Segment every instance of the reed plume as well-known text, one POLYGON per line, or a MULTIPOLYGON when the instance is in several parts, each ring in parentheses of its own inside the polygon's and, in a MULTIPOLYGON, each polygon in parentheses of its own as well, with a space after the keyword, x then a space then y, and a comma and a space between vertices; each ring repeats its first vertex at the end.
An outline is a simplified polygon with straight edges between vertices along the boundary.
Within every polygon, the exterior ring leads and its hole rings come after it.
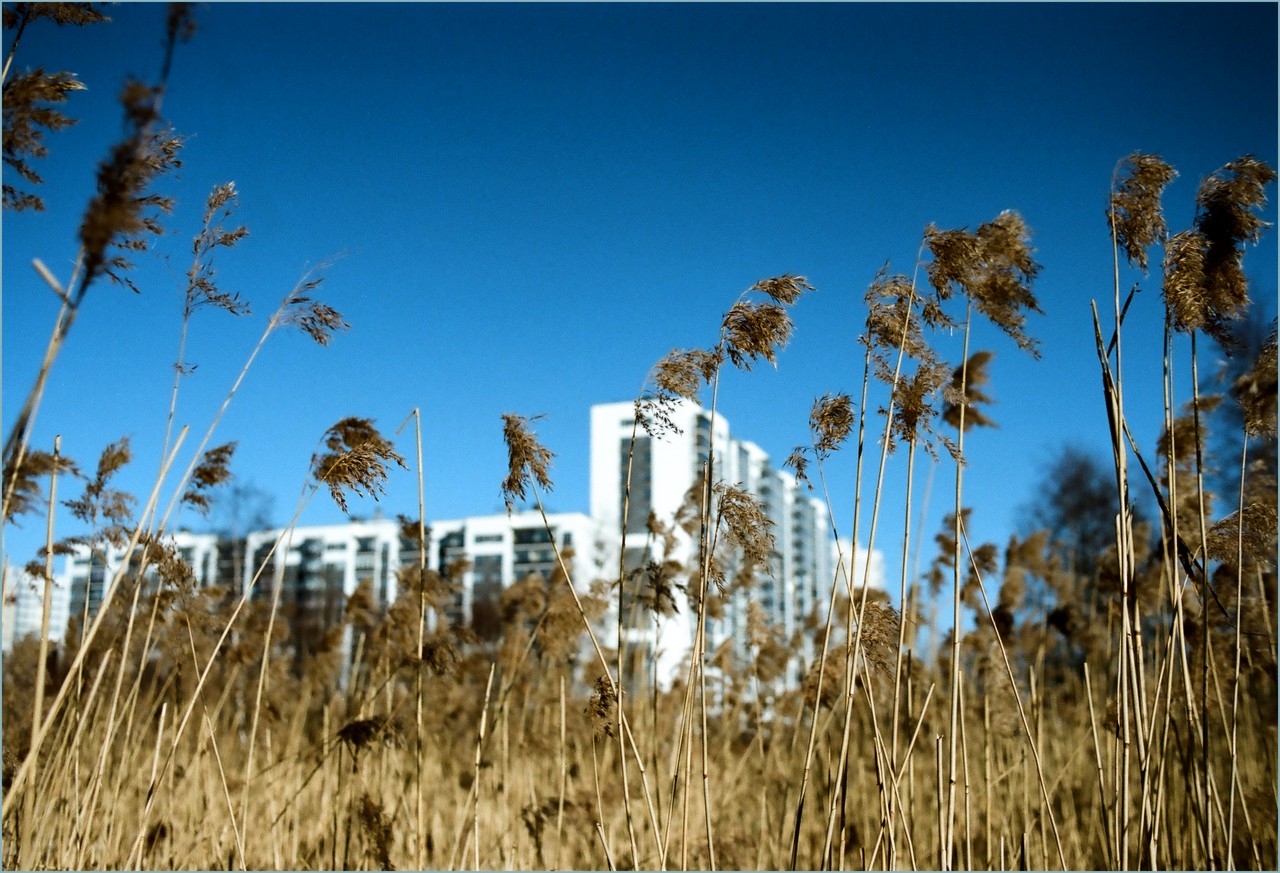
POLYGON ((367 495, 377 499, 385 490, 383 483, 387 478, 387 461, 407 469, 402 456, 395 452, 391 442, 382 437, 370 419, 350 417, 340 421, 327 431, 324 440, 327 451, 313 455, 311 463, 312 476, 320 483, 328 487, 331 495, 342 511, 347 512, 346 491, 350 490, 361 496, 367 495))
POLYGON ((1276 180, 1275 170, 1247 154, 1213 173, 1202 182, 1196 198, 1197 212, 1193 227, 1174 236, 1167 247, 1164 264, 1164 294, 1170 322, 1174 329, 1184 332, 1204 331, 1228 349, 1233 345, 1229 324, 1243 314, 1249 305, 1248 284, 1243 269, 1243 243, 1257 241, 1266 225, 1257 214, 1266 204, 1265 187, 1276 180))
POLYGON ((542 416, 536 416, 531 419, 517 414, 503 414, 504 438, 508 451, 509 470, 500 487, 508 513, 513 512, 516 501, 525 499, 530 482, 534 480, 540 488, 549 490, 554 486, 549 475, 549 466, 555 454, 539 443, 530 426, 532 421, 536 421, 542 416))
POLYGON ((1130 263, 1146 272, 1148 265, 1148 250, 1150 246, 1165 239, 1167 235, 1167 228, 1160 200, 1165 188, 1177 175, 1176 171, 1158 156, 1135 152, 1117 164, 1116 174, 1121 176, 1120 181, 1113 186, 1109 215, 1114 224, 1114 231, 1117 242, 1124 250, 1130 263))

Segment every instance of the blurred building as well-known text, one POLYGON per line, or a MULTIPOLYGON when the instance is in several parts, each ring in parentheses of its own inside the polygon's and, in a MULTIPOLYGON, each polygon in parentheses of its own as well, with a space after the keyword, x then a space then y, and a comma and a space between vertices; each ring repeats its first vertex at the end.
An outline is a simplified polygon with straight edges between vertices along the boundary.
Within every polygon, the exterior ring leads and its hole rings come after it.
MULTIPOLYGON (((5 568, 4 581, 3 651, 10 651, 14 643, 26 637, 33 637, 38 639, 43 618, 44 580, 19 568, 9 566, 5 568)), ((49 636, 52 641, 60 640, 65 632, 69 612, 70 600, 69 591, 64 580, 56 576, 50 594, 49 636)))
MULTIPOLYGON (((314 650, 329 645, 327 634, 342 624, 349 599, 363 583, 368 590, 370 607, 378 611, 390 605, 397 598, 400 568, 417 563, 417 538, 404 538, 400 521, 377 517, 370 519, 352 519, 344 523, 254 531, 246 536, 244 565, 240 585, 255 601, 270 602, 279 585, 278 620, 287 628, 300 670, 314 650)), ((353 639, 350 626, 343 630, 344 662, 351 660, 353 639)))
POLYGON ((537 510, 436 521, 431 524, 431 549, 429 566, 456 586, 456 593, 447 611, 450 625, 472 627, 484 638, 498 621, 502 591, 534 573, 549 581, 562 558, 575 589, 582 593, 606 572, 603 563, 604 546, 596 520, 581 513, 548 513, 545 523, 537 510))
MULTIPOLYGON (((591 409, 591 514, 604 530, 625 534, 625 563, 629 578, 620 607, 637 664, 649 664, 665 684, 687 667, 697 623, 687 595, 697 596, 699 573, 688 565, 696 556, 701 529, 701 484, 707 459, 714 456, 713 481, 744 491, 756 501, 774 538, 766 567, 757 567, 749 580, 739 575, 744 568, 741 551, 717 549, 717 560, 725 575, 725 590, 711 592, 718 614, 708 622, 706 652, 748 663, 764 628, 785 640, 796 640, 782 681, 793 685, 811 653, 812 635, 803 633, 807 616, 827 603, 836 573, 827 509, 759 446, 732 433, 728 420, 686 400, 667 410, 670 426, 662 435, 651 435, 636 424, 633 402, 598 404, 591 409), (687 593, 660 594, 659 587, 683 585, 687 593), (655 534, 650 515, 659 525, 655 534)), ((724 543, 723 523, 717 536, 724 543)))
MULTIPOLYGON (((126 546, 103 544, 94 547, 84 544, 75 544, 64 559, 62 572, 56 577, 57 586, 65 589, 67 601, 66 611, 58 615, 59 623, 55 626, 51 623, 51 637, 61 641, 70 619, 75 619, 80 627, 93 620, 102 604, 108 587, 126 559, 126 546)), ((230 556, 234 551, 233 545, 216 534, 180 530, 162 537, 160 542, 173 547, 177 555, 190 569, 195 587, 208 587, 216 585, 233 586, 236 580, 231 572, 230 556)), ((152 565, 147 571, 147 579, 154 583, 157 576, 157 569, 152 565)), ((131 559, 135 566, 140 562, 140 547, 131 559)))
MULTIPOLYGON (((429 524, 425 566, 441 575, 452 590, 443 615, 451 625, 473 628, 483 640, 501 632, 503 592, 532 575, 553 579, 561 560, 579 596, 595 586, 612 603, 596 630, 602 645, 613 649, 619 625, 630 665, 627 682, 645 684, 652 673, 665 686, 686 670, 696 628, 704 469, 709 458, 714 457, 713 487, 741 490, 759 510, 772 537, 760 566, 748 565, 741 548, 730 546, 726 523, 717 516, 723 492, 713 499, 710 519, 716 539, 715 564, 720 577, 708 593, 707 654, 720 666, 750 664, 768 638, 784 662, 778 683, 793 688, 813 656, 814 628, 821 624, 834 584, 843 589, 851 573, 856 588, 866 574, 873 587, 883 587, 881 555, 833 538, 826 506, 758 446, 732 432, 728 420, 686 400, 667 409, 670 426, 652 435, 637 426, 632 402, 598 404, 590 410, 590 514, 527 511, 441 520, 429 524)), ((341 627, 344 653, 352 655, 352 626, 343 622, 352 596, 364 586, 372 616, 397 600, 401 571, 419 562, 417 532, 381 515, 334 524, 252 531, 240 539, 183 530, 167 537, 198 587, 221 586, 264 604, 279 590, 277 621, 288 630, 296 658, 303 660, 341 627)), ((110 582, 127 558, 124 548, 109 545, 94 549, 78 545, 66 556, 52 593, 51 637, 62 639, 69 620, 93 620, 110 582)), ((5 643, 39 631, 43 587, 12 568, 5 581, 5 643)))

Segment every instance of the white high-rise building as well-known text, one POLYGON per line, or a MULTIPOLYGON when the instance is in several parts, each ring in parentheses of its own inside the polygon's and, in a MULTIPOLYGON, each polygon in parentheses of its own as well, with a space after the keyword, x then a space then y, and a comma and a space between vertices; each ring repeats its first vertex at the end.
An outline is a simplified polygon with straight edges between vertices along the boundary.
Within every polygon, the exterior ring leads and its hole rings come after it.
MULTIPOLYGON (((755 601, 765 618, 788 639, 803 628, 805 617, 827 602, 834 579, 830 527, 825 505, 808 494, 789 472, 779 469, 760 446, 732 435, 728 421, 689 401, 680 401, 668 412, 675 430, 656 437, 635 426, 635 407, 629 402, 595 405, 591 412, 591 514, 605 530, 626 534, 626 566, 630 571, 668 558, 687 563, 696 552, 698 495, 689 492, 701 479, 710 451, 714 458, 713 482, 740 488, 756 499, 770 525, 774 541, 767 568, 757 568, 753 587, 730 586, 721 614, 707 623, 707 654, 729 645, 740 662, 749 657, 748 605, 755 601), (670 556, 662 554, 664 545, 648 533, 649 513, 675 530, 676 548, 670 556), (676 521, 682 515, 693 522, 683 531, 676 521)), ((659 681, 672 680, 686 661, 693 642, 696 620, 687 598, 676 597, 674 614, 654 616, 650 610, 624 621, 630 628, 628 641, 643 663, 654 657, 659 681)), ((797 681, 811 642, 808 638, 788 669, 787 683, 797 681)), ((644 597, 642 581, 640 591, 628 591, 620 606, 626 615, 637 595, 644 597)), ((687 572, 683 581, 689 586, 697 585, 697 574, 687 572)), ((731 556, 725 570, 731 580, 735 569, 731 556)))
POLYGON ((294 589, 297 596, 305 597, 309 593, 321 599, 332 597, 344 603, 362 581, 372 581, 376 598, 384 604, 394 600, 402 547, 400 523, 394 519, 376 518, 329 525, 296 526, 292 530, 274 529, 250 532, 246 539, 246 561, 241 582, 245 590, 254 585, 254 592, 270 592, 272 570, 283 562, 285 579, 282 596, 294 589))
POLYGON ((832 564, 838 568, 843 561, 844 573, 837 573, 841 589, 845 588, 845 579, 851 575, 855 590, 863 585, 864 579, 868 580, 871 588, 884 590, 885 586, 883 554, 879 550, 869 553, 861 543, 855 549, 848 538, 843 537, 832 542, 832 564))
MULTIPOLYGON (((3 651, 11 650, 13 643, 28 636, 38 638, 43 620, 44 602, 44 580, 27 572, 23 569, 10 566, 5 571, 3 651)), ((51 591, 49 617, 49 639, 55 642, 61 640, 66 629, 70 605, 70 592, 64 579, 56 576, 51 591)))

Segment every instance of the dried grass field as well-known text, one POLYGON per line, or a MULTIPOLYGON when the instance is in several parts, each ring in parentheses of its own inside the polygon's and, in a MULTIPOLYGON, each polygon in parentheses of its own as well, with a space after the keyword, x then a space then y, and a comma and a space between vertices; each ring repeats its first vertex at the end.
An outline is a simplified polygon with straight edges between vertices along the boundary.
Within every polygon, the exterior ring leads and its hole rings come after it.
MULTIPOLYGON (((151 493, 122 494, 112 477, 133 460, 127 440, 80 465, 30 436, 58 352, 92 328, 78 319, 86 295, 128 274, 170 206, 152 184, 173 169, 180 145, 163 124, 164 78, 123 92, 125 132, 98 169, 98 194, 84 214, 75 274, 46 280, 63 303, 39 374, 26 397, 6 397, 13 424, 4 444, 3 520, 38 524, 62 500, 85 525, 79 544, 133 548, 136 559, 114 574, 101 610, 17 643, 3 661, 3 865, 9 869, 1269 869, 1277 868, 1276 501, 1276 331, 1244 350, 1216 393, 1200 392, 1219 346, 1237 344, 1250 297, 1243 252, 1267 227, 1258 219, 1276 171, 1245 155, 1204 176, 1190 224, 1167 226, 1160 199, 1175 170, 1154 154, 1120 158, 1100 239, 1114 249, 1115 277, 1094 305, 1099 393, 1107 406, 1112 466, 1101 471, 1102 503, 1064 511, 1044 531, 996 544, 970 541, 965 482, 997 472, 960 463, 973 430, 991 424, 986 351, 968 346, 972 325, 986 321, 1034 357, 1037 264, 1028 226, 1011 210, 971 229, 924 228, 917 265, 868 277, 858 389, 814 402, 810 444, 794 451, 787 466, 820 494, 834 453, 856 456, 854 540, 897 553, 925 544, 924 570, 892 580, 892 593, 849 585, 842 565, 829 599, 808 618, 801 682, 780 681, 800 645, 753 612, 745 659, 706 644, 706 622, 766 574, 774 535, 754 496, 723 480, 712 453, 678 517, 647 519, 647 561, 590 579, 572 578, 562 552, 550 577, 533 576, 505 590, 489 627, 451 626, 443 618, 464 567, 428 569, 426 521, 403 518, 402 542, 420 558, 401 572, 395 602, 379 604, 367 585, 347 599, 340 623, 308 631, 289 622, 270 571, 244 590, 203 587, 164 536, 173 507, 206 508, 231 473, 234 445, 214 438, 238 379, 202 434, 176 427, 175 418, 138 424, 165 432, 162 470, 151 493), (694 644, 678 677, 660 683, 623 633, 675 607, 693 617, 694 644), (943 526, 900 543, 874 543, 879 518, 915 516, 919 472, 938 457, 951 511, 943 526), (1164 336, 1164 384, 1126 384, 1121 364, 1126 338, 1164 336), (1128 319, 1128 271, 1151 271, 1163 290, 1164 323, 1128 319), (1158 445, 1139 445, 1126 426, 1136 403, 1161 410, 1166 427, 1158 445), (905 471, 905 502, 882 499, 889 456, 905 471), (964 356, 945 362, 933 347, 940 331, 964 336, 964 356), (1086 515, 1098 525, 1074 547, 1064 539, 1086 515)), ((791 306, 813 289, 803 277, 784 275, 760 280, 727 306, 705 349, 676 349, 656 362, 636 403, 635 437, 664 438, 674 404, 692 400, 715 414, 720 379, 775 362, 792 335, 791 306)), ((377 494, 393 469, 422 481, 421 418, 413 409, 397 445, 363 417, 343 418, 322 437, 301 502, 377 494)), ((14 73, 5 65, 6 210, 34 209, 40 187, 29 165, 77 83, 70 73, 14 73)), ((244 302, 219 288, 213 256, 231 257, 242 237, 234 185, 212 190, 184 280, 187 305, 171 394, 177 404, 189 319, 241 314, 244 302)), ((501 422, 510 466, 492 473, 506 500, 542 508, 552 457, 530 418, 513 412, 501 422)), ((278 303, 240 377, 277 334, 296 329, 322 345, 348 326, 309 274, 278 303)), ((92 16, 79 6, 6 5, 6 28, 50 15, 92 16)), ((51 536, 29 572, 51 583, 55 560, 74 544, 51 536)), ((165 51, 180 50, 190 13, 174 6, 165 51)), ((1062 470, 1063 496, 1079 484, 1062 470)))

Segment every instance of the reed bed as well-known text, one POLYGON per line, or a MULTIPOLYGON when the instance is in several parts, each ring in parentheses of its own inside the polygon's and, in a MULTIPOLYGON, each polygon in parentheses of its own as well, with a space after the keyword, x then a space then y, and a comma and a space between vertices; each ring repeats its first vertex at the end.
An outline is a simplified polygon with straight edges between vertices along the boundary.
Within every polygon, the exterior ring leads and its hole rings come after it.
MULTIPOLYGON (((367 418, 345 417, 320 438, 294 519, 312 499, 378 496, 389 474, 418 476, 419 511, 401 533, 420 558, 401 572, 396 602, 382 605, 361 585, 334 626, 302 633, 281 609, 279 579, 256 575, 247 590, 203 589, 163 536, 176 505, 206 509, 230 474, 235 444, 209 445, 262 347, 280 330, 298 329, 323 346, 346 322, 318 297, 322 271, 303 276, 267 320, 261 339, 193 448, 172 415, 185 370, 186 323, 207 309, 242 318, 248 304, 219 290, 213 263, 249 232, 234 223, 235 187, 215 187, 195 237, 164 446, 153 491, 136 497, 114 489, 112 476, 133 458, 127 440, 106 447, 92 473, 30 439, 45 387, 86 295, 106 280, 128 281, 130 262, 171 206, 151 186, 175 164, 180 143, 163 124, 164 78, 125 89, 126 134, 100 166, 100 194, 86 211, 76 272, 64 282, 39 266, 62 305, 41 370, 5 442, 4 521, 39 513, 67 498, 90 546, 128 545, 138 557, 111 578, 101 609, 39 639, 19 641, 4 661, 3 866, 27 869, 1276 869, 1276 330, 1221 395, 1202 394, 1205 341, 1227 346, 1250 301, 1242 249, 1266 229, 1257 216, 1275 171, 1247 155, 1206 176, 1185 229, 1169 233, 1160 197, 1175 172, 1156 155, 1132 154, 1118 162, 1102 241, 1116 252, 1109 297, 1093 300, 1099 388, 1111 447, 1109 541, 1072 561, 1053 529, 999 545, 969 541, 965 481, 994 474, 963 463, 969 431, 991 424, 986 351, 969 348, 973 325, 984 319, 1033 357, 1036 264, 1029 226, 1012 210, 969 229, 924 228, 912 271, 867 277, 861 387, 817 399, 810 420, 812 439, 787 461, 799 479, 826 494, 826 463, 836 451, 856 454, 855 511, 828 507, 838 534, 903 556, 894 594, 849 585, 854 555, 844 555, 829 598, 808 620, 808 648, 753 613, 747 660, 707 646, 706 621, 766 572, 773 534, 756 498, 719 476, 719 458, 709 457, 680 518, 650 520, 646 544, 660 560, 598 579, 573 579, 562 551, 550 578, 532 577, 504 591, 497 628, 482 636, 442 618, 462 568, 427 569, 419 413, 412 461, 367 418), (620 602, 625 588, 640 611, 688 610, 697 627, 690 656, 674 681, 660 683, 625 642, 620 602), (1134 332, 1164 331, 1164 384, 1125 384, 1124 340, 1134 332), (953 474, 951 511, 939 531, 914 530, 924 466, 953 474), (1158 259, 1167 313, 1163 324, 1131 323, 1127 272, 1145 274, 1158 259), (1167 426, 1158 446, 1139 445, 1126 425, 1135 401, 1162 405, 1167 426), (1222 404, 1240 409, 1231 457, 1210 459, 1222 404), (902 504, 885 500, 890 455, 905 456, 902 504), (959 361, 944 362, 934 343, 942 330, 964 337, 959 361), (905 519, 902 543, 876 541, 887 513, 905 519), (936 549, 923 573, 906 569, 931 537, 936 549), (789 662, 804 652, 800 684, 779 681, 789 662), (1159 507, 1153 518, 1137 512, 1138 494, 1159 507)), ((782 275, 758 281, 729 304, 706 349, 676 349, 657 361, 636 401, 636 436, 669 433, 672 404, 694 400, 716 415, 720 381, 778 361, 792 334, 792 306, 813 288, 802 276, 782 275)), ((511 463, 494 474, 507 501, 543 506, 553 452, 538 440, 535 420, 512 411, 501 423, 511 463)), ((12 94, 28 157, 39 157, 39 128, 77 83, 62 73, 12 89, 6 61, 6 138, 12 94)), ((83 9, 20 4, 4 12, 16 27, 83 9)), ((167 26, 166 59, 193 32, 188 10, 176 5, 167 26)), ((32 572, 52 585, 53 559, 72 542, 55 539, 50 515, 48 542, 32 572)), ((5 188, 6 208, 35 208, 35 195, 5 188)))

